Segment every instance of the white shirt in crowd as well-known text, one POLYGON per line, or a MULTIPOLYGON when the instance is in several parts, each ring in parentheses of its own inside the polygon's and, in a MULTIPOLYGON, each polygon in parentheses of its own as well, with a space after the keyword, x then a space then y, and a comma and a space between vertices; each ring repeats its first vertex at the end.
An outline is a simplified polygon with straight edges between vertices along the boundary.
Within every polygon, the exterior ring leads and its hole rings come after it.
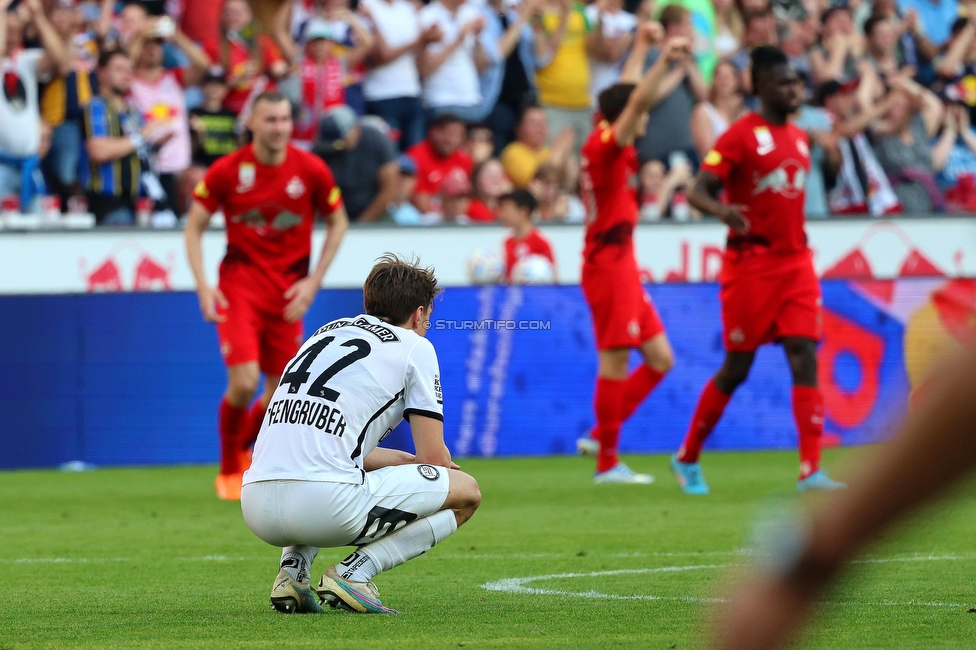
POLYGON ((304 344, 286 369, 281 382, 271 400, 256 443, 253 463, 244 476, 243 484, 274 480, 324 481, 359 485, 364 482, 363 459, 410 413, 444 420, 438 361, 432 344, 414 331, 390 325, 373 316, 360 315, 334 321, 319 328, 304 344))
MULTIPOLYGON (((478 106, 481 102, 479 79, 474 57, 478 39, 470 34, 448 59, 423 82, 423 104, 430 108, 454 106, 461 107, 478 106)), ((456 40, 464 25, 478 19, 481 15, 480 10, 469 3, 461 4, 456 13, 452 13, 438 0, 434 0, 420 11, 420 28, 425 29, 435 24, 439 25, 444 33, 444 38, 439 42, 428 46, 431 53, 439 53, 456 40)))
MULTIPOLYGON (((421 89, 415 51, 410 51, 384 65, 369 69, 363 83, 364 98, 368 101, 377 101, 402 97, 420 97, 421 89)), ((414 42, 420 34, 418 11, 410 0, 362 0, 363 6, 367 8, 372 18, 373 28, 382 36, 388 47, 392 49, 414 42)))
POLYGON ((41 123, 38 100, 38 82, 48 80, 38 78, 37 67, 45 52, 41 48, 23 50, 11 57, 4 58, 2 64, 2 77, 0 81, 4 85, 0 94, 0 153, 14 158, 25 158, 35 155, 39 152, 41 140, 41 123), (10 89, 16 92, 12 95, 7 95, 10 89), (11 75, 15 76, 20 80, 18 84, 11 75))
MULTIPOLYGON (((622 67, 628 54, 624 54, 618 61, 611 63, 590 58, 590 93, 595 102, 600 92, 618 81, 622 67)), ((637 24, 637 18, 631 13, 622 10, 615 13, 604 12, 602 17, 603 35, 607 38, 616 38, 635 31, 637 24)), ((588 22, 593 25, 597 25, 598 9, 594 3, 585 8, 585 14, 588 22)))

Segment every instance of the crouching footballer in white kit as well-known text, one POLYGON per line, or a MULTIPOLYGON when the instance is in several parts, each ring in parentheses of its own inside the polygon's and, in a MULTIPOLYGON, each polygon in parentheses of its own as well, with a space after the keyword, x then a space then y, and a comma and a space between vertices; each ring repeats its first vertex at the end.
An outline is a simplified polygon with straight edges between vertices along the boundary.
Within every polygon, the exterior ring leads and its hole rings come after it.
POLYGON ((479 508, 481 496, 477 482, 453 463, 443 437, 443 409, 437 357, 431 343, 424 338, 438 287, 432 271, 387 254, 374 266, 364 285, 365 314, 328 323, 308 339, 288 366, 272 398, 255 445, 251 467, 244 475, 241 502, 244 519, 251 530, 265 542, 282 548, 280 568, 271 593, 271 607, 283 613, 322 613, 322 604, 360 613, 397 613, 381 603, 372 577, 422 554, 451 534, 479 508), (310 584, 310 567, 320 548, 357 547, 344 561, 327 569, 314 591, 310 584), (406 417, 409 423, 417 454, 378 448, 378 444, 406 417))

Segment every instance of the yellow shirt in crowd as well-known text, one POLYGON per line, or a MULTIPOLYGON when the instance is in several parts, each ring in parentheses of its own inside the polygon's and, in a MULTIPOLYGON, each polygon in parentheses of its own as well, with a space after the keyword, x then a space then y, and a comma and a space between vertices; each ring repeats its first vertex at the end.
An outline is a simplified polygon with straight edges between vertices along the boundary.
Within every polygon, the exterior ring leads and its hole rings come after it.
MULTIPOLYGON (((589 94, 590 78, 586 43, 589 26, 584 14, 582 5, 574 3, 567 18, 568 22, 563 42, 556 51, 550 63, 537 71, 540 104, 559 108, 576 109, 589 108, 592 102, 589 94)), ((548 11, 542 15, 542 29, 546 34, 557 30, 559 23, 559 17, 555 12, 548 11)))
POLYGON ((551 153, 549 147, 544 147, 538 151, 534 151, 522 142, 515 141, 504 148, 500 156, 500 161, 508 177, 516 187, 525 188, 533 179, 538 168, 549 160, 551 153))

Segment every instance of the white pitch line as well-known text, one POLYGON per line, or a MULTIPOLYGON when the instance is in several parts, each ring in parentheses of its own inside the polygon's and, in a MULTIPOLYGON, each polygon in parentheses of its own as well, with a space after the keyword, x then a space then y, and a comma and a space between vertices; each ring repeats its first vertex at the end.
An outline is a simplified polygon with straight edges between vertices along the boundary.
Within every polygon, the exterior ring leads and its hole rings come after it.
MULTIPOLYGON (((485 583, 482 588, 489 591, 527 595, 561 596, 590 599, 619 600, 672 601, 694 603, 725 603, 725 599, 666 596, 643 594, 626 595, 605 593, 593 590, 580 592, 531 587, 526 585, 536 581, 603 577, 616 575, 637 574, 668 573, 696 570, 707 570, 729 568, 738 565, 733 564, 699 565, 610 570, 606 571, 565 573, 502 579, 485 583)), ((831 606, 859 606, 970 607, 970 604, 962 603, 934 602, 912 600, 905 602, 891 601, 869 602, 850 601, 838 602, 827 601, 819 604, 831 606)), ((955 555, 912 555, 907 557, 861 559, 855 562, 863 564, 898 562, 944 561, 957 561, 971 558, 955 555)))

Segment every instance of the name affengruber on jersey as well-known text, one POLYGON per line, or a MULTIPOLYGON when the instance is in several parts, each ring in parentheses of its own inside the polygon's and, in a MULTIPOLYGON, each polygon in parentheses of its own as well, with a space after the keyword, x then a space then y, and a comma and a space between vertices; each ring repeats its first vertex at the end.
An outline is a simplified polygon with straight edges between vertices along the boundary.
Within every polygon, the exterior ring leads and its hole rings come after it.
POLYGON ((267 425, 273 425, 286 423, 292 425, 303 425, 312 427, 324 432, 341 438, 346 430, 346 421, 341 412, 337 408, 326 403, 306 399, 284 398, 270 403, 267 413, 267 425))

